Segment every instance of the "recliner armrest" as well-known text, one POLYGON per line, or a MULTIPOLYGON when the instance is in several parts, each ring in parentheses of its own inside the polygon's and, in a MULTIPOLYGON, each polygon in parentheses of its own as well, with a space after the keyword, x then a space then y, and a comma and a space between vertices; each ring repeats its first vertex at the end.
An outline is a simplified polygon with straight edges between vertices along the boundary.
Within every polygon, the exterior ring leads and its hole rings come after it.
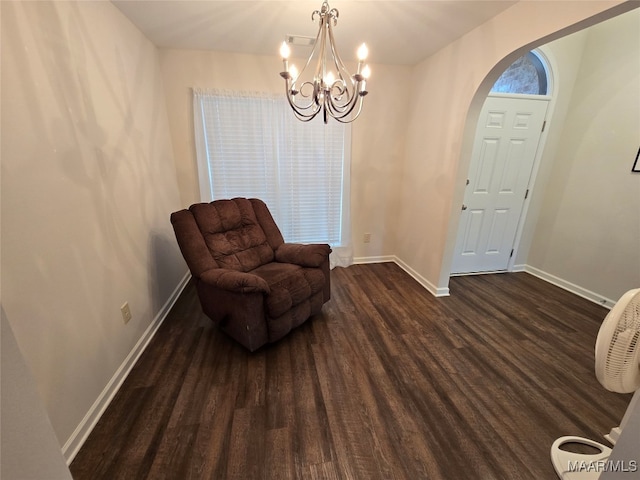
POLYGON ((203 282, 224 290, 241 293, 250 293, 257 292, 270 293, 270 289, 265 280, 258 276, 250 273, 246 273, 224 268, 216 268, 207 271, 201 274, 200 278, 203 282))
POLYGON ((329 245, 325 244, 302 244, 284 243, 275 250, 275 261, 283 263, 290 263, 306 267, 320 267, 332 251, 329 245))

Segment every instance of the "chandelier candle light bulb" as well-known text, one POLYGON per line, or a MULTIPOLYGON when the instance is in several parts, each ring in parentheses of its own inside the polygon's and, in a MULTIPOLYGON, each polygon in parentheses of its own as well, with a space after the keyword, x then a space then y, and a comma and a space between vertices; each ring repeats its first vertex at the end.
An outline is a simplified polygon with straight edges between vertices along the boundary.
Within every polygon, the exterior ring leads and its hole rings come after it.
POLYGON ((361 73, 362 66, 368 55, 368 48, 367 48, 365 43, 363 43, 359 48, 357 52, 358 60, 359 60, 357 69, 357 73, 361 73))
POLYGON ((331 88, 335 81, 335 77, 333 73, 333 72, 330 71, 326 74, 325 81, 326 88, 331 89, 331 88))
POLYGON ((289 68, 288 61, 291 51, 287 42, 283 42, 280 52, 285 70, 279 74, 285 81, 286 97, 296 117, 302 121, 310 121, 322 110, 325 125, 330 116, 342 123, 353 122, 359 115, 362 108, 363 98, 367 95, 366 82, 370 75, 370 69, 364 62, 368 55, 368 49, 364 43, 357 49, 357 72, 351 76, 337 52, 332 28, 337 25, 338 10, 330 7, 327 1, 323 1, 321 9, 312 12, 312 20, 319 19, 319 27, 311 54, 300 72, 293 65, 289 68), (315 64, 315 68, 309 77, 310 67, 307 77, 303 76, 308 67, 315 64))
POLYGON ((288 72, 288 58, 291 52, 290 48, 287 44, 286 42, 283 42, 280 48, 280 54, 283 60, 284 68, 284 72, 288 72))

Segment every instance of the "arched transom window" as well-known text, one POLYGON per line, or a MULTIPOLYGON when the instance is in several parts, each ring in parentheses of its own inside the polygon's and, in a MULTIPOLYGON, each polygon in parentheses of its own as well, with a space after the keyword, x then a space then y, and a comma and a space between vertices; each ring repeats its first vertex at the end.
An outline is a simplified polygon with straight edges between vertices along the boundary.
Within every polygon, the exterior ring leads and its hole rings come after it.
POLYGON ((536 95, 548 95, 548 88, 547 73, 541 58, 533 52, 528 52, 514 62, 505 70, 492 87, 491 92, 498 93, 510 93, 536 95))

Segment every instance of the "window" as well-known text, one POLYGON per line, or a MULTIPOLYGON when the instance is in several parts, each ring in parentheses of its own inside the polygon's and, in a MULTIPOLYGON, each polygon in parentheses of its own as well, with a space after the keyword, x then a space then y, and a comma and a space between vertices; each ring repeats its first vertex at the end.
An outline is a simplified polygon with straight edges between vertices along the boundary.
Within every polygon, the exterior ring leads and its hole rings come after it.
POLYGON ((294 117, 284 96, 275 96, 194 91, 194 114, 201 194, 202 201, 238 197, 256 197, 265 201, 287 242, 314 243, 328 243, 333 247, 345 246, 349 240, 348 197, 350 153, 350 125, 333 122, 325 125, 319 115, 314 121, 303 123, 294 117))
POLYGON ((498 93, 510 93, 540 95, 548 95, 547 75, 544 66, 540 58, 533 52, 528 52, 510 65, 501 75, 492 88, 491 92, 498 93))

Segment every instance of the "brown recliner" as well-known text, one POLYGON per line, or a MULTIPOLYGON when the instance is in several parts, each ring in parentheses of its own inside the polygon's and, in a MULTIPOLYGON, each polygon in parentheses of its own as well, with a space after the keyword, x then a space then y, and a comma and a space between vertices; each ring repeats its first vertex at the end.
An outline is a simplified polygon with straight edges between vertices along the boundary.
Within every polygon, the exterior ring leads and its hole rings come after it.
POLYGON ((293 329, 321 310, 322 306, 330 297, 329 244, 291 244, 285 242, 265 203, 257 199, 235 198, 198 204, 172 214, 171 220, 179 246, 193 277, 203 310, 222 330, 251 351, 282 338, 293 329))

